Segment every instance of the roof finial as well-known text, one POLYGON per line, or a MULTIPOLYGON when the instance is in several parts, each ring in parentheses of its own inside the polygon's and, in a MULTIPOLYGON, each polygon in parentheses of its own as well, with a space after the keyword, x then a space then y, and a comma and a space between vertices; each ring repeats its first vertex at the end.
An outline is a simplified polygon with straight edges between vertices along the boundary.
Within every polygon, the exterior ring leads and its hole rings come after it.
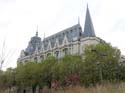
POLYGON ((38 26, 37 24, 36 36, 38 37, 38 26))
POLYGON ((87 10, 88 8, 88 2, 87 4, 87 10))
POLYGON ((78 15, 78 24, 80 24, 80 17, 78 15))
POLYGON ((45 31, 44 33, 44 41, 45 39, 45 31))

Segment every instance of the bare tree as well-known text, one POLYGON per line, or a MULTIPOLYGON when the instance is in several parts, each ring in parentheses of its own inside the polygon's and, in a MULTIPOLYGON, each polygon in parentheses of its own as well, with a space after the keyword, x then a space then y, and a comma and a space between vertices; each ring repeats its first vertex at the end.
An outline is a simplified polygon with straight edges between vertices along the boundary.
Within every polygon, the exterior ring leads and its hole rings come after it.
POLYGON ((9 65, 10 59, 10 57, 11 59, 15 51, 12 51, 12 49, 8 51, 7 49, 6 40, 5 38, 4 41, 3 41, 0 55, 0 70, 2 70, 3 64, 7 64, 5 66, 9 65))

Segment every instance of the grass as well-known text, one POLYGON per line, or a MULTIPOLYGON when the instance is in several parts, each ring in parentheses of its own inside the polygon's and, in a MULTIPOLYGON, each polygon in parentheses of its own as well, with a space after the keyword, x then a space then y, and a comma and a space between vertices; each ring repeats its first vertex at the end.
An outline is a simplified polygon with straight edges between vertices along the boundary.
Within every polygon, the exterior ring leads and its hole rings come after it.
POLYGON ((52 92, 53 93, 125 93, 125 88, 115 89, 103 88, 97 89, 99 88, 92 88, 88 89, 80 88, 72 88, 70 89, 69 89, 65 91, 61 90, 60 92, 60 90, 52 92))
POLYGON ((66 91, 62 90, 61 89, 56 91, 52 91, 51 93, 125 93, 125 86, 117 85, 107 85, 105 86, 98 86, 89 88, 79 87, 81 86, 77 87, 74 87, 66 89, 66 91))
MULTIPOLYGON (((125 83, 121 83, 123 84, 108 84, 101 86, 99 86, 99 85, 95 87, 87 88, 79 86, 72 87, 65 89, 65 91, 61 88, 55 91, 48 92, 50 91, 46 92, 41 92, 44 93, 125 93, 125 83)), ((0 91, 0 93, 8 93, 7 91, 5 92, 4 91, 0 91)))

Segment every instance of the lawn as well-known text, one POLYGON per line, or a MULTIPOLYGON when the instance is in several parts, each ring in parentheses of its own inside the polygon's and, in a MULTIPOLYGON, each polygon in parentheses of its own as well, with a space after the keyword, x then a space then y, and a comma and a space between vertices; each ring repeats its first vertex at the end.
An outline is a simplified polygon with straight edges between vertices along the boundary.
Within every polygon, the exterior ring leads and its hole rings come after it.
MULTIPOLYGON (((56 90, 56 91, 51 90, 51 92, 48 88, 47 91, 41 92, 42 93, 125 93, 125 84, 124 83, 119 85, 114 84, 116 85, 110 84, 109 85, 107 84, 104 86, 99 86, 88 88, 83 87, 79 86, 78 86, 67 88, 65 90, 61 88, 56 90)), ((6 92, 2 91, 0 91, 0 93, 8 93, 6 89, 6 92)), ((17 93, 15 92, 9 92, 12 93, 17 93)), ((28 93, 33 93, 31 92, 25 92, 28 93)))
POLYGON ((90 88, 78 87, 74 87, 64 90, 66 91, 59 89, 61 90, 54 91, 50 93, 125 93, 125 87, 121 86, 112 85, 108 85, 106 86, 99 86, 90 88))

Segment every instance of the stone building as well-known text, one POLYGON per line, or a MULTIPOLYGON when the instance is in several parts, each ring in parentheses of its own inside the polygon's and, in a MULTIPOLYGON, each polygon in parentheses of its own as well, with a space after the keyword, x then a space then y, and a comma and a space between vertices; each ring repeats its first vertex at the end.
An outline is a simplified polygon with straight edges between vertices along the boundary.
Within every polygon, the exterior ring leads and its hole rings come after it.
POLYGON ((35 36, 31 38, 28 45, 26 49, 21 51, 20 57, 18 59, 18 64, 24 64, 29 61, 34 61, 39 62, 43 60, 47 57, 50 56, 54 56, 58 58, 60 58, 64 56, 65 55, 69 54, 73 55, 76 54, 80 55, 84 54, 84 50, 86 46, 93 44, 97 44, 98 43, 102 40, 97 37, 96 37, 93 25, 90 14, 89 9, 87 6, 86 15, 84 28, 82 31, 82 28, 79 23, 75 25, 57 33, 41 40, 41 39, 38 35, 38 31, 37 31, 35 36))

